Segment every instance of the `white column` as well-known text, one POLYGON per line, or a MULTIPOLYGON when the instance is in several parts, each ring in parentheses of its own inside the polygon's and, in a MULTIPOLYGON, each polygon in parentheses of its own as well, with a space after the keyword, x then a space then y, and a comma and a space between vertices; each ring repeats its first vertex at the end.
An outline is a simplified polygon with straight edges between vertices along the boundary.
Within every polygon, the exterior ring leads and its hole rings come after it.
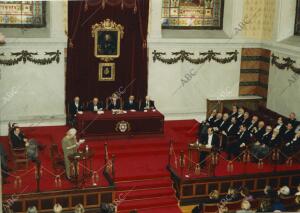
POLYGON ((161 38, 161 23, 162 5, 162 0, 150 0, 150 2, 149 9, 150 7, 149 16, 149 35, 148 33, 149 38, 161 38))

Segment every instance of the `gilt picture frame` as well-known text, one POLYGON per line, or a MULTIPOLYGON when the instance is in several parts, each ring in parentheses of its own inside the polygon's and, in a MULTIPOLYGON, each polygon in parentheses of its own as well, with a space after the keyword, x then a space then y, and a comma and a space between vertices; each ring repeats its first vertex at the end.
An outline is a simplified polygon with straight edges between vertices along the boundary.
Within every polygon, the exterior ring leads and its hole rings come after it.
POLYGON ((119 57, 120 55, 120 42, 122 37, 123 39, 124 31, 123 25, 117 24, 109 19, 107 19, 102 22, 96 24, 92 26, 92 35, 94 38, 94 56, 103 60, 107 62, 119 57))
POLYGON ((98 82, 99 81, 115 81, 115 63, 99 63, 98 82))

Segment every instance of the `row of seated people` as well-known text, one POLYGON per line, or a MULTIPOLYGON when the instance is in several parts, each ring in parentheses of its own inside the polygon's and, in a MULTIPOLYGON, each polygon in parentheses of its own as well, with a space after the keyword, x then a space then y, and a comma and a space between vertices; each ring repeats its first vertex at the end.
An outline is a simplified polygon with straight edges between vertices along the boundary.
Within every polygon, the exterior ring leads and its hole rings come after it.
POLYGON ((267 185, 264 190, 263 194, 261 193, 251 194, 247 187, 241 187, 238 189, 230 186, 227 192, 224 196, 221 196, 218 190, 214 190, 209 193, 209 197, 206 199, 202 199, 196 207, 192 211, 192 213, 206 212, 207 210, 211 210, 208 212, 217 212, 218 208, 220 212, 232 212, 243 213, 264 212, 285 211, 296 208, 300 208, 300 185, 298 186, 296 191, 291 190, 288 186, 283 186, 277 191, 271 187, 272 186, 267 185))
POLYGON ((107 99, 106 103, 105 103, 101 101, 96 97, 93 98, 93 100, 85 105, 81 102, 79 97, 77 95, 74 99, 69 105, 69 112, 71 115, 75 115, 78 111, 93 111, 112 110, 118 110, 118 109, 142 111, 148 109, 155 109, 155 105, 153 100, 151 100, 149 96, 146 96, 144 100, 142 101, 136 101, 134 96, 130 95, 127 101, 125 101, 124 105, 122 100, 119 96, 114 93, 112 96, 107 99))
MULTIPOLYGON (((271 149, 280 147, 285 154, 290 156, 296 152, 300 147, 300 128, 299 123, 296 119, 295 113, 291 113, 285 122, 281 116, 277 120, 277 124, 273 126, 266 124, 263 120, 259 120, 259 116, 253 115, 251 119, 249 113, 245 111, 242 107, 238 109, 236 105, 232 107, 232 112, 223 114, 214 110, 212 112, 210 116, 199 126, 198 137, 200 142, 224 150, 228 153, 228 160, 237 155, 246 148, 249 148, 254 156, 260 159, 267 155, 271 149)), ((200 160, 204 158, 200 156, 200 160)))

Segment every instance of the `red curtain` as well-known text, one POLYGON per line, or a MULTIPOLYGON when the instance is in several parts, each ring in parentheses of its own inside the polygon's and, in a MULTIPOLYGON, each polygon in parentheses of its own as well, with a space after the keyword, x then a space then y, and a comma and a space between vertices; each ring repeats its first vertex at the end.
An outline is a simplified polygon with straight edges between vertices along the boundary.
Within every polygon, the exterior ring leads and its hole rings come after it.
POLYGON ((114 5, 94 3, 102 1, 69 1, 68 6, 68 35, 69 39, 67 57, 66 90, 66 102, 71 101, 75 95, 80 96, 83 101, 89 101, 94 97, 98 97, 103 100, 114 92, 121 89, 123 91, 127 87, 126 91, 123 97, 127 97, 132 94, 139 98, 143 98, 147 93, 147 83, 148 75, 146 39, 147 39, 148 20, 149 0, 126 0, 114 5), (94 39, 91 33, 91 26, 104 20, 109 19, 124 27, 124 36, 121 42, 120 57, 114 60, 116 67, 116 72, 115 81, 111 82, 98 81, 98 67, 101 61, 94 56, 94 39))

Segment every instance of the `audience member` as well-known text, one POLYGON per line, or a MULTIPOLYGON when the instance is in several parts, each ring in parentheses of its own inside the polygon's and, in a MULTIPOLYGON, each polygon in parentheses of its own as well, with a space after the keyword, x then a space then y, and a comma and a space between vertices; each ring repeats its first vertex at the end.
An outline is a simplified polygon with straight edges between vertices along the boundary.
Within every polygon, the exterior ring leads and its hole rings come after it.
POLYGON ((192 213, 198 213, 202 211, 203 207, 204 204, 215 203, 216 203, 216 204, 220 202, 219 193, 219 191, 215 190, 213 190, 213 191, 209 193, 209 198, 201 201, 198 206, 195 207, 192 211, 192 213))
POLYGON ((38 213, 37 208, 34 206, 30 206, 29 208, 28 206, 27 213, 38 213))
POLYGON ((253 213, 255 212, 251 210, 251 205, 249 201, 247 200, 243 200, 241 204, 241 210, 237 210, 236 213, 253 213))
POLYGON ((265 199, 261 200, 261 201, 257 210, 257 212, 271 212, 272 210, 272 204, 270 199, 265 199))
POLYGON ((61 213, 62 211, 62 206, 58 203, 56 203, 53 208, 54 213, 61 213))
POLYGON ((248 189, 249 188, 243 187, 242 188, 240 191, 241 197, 242 195, 243 200, 246 200, 250 202, 254 200, 252 195, 250 193, 248 189))
POLYGON ((85 211, 85 210, 82 204, 78 204, 75 206, 74 213, 84 213, 85 211))

